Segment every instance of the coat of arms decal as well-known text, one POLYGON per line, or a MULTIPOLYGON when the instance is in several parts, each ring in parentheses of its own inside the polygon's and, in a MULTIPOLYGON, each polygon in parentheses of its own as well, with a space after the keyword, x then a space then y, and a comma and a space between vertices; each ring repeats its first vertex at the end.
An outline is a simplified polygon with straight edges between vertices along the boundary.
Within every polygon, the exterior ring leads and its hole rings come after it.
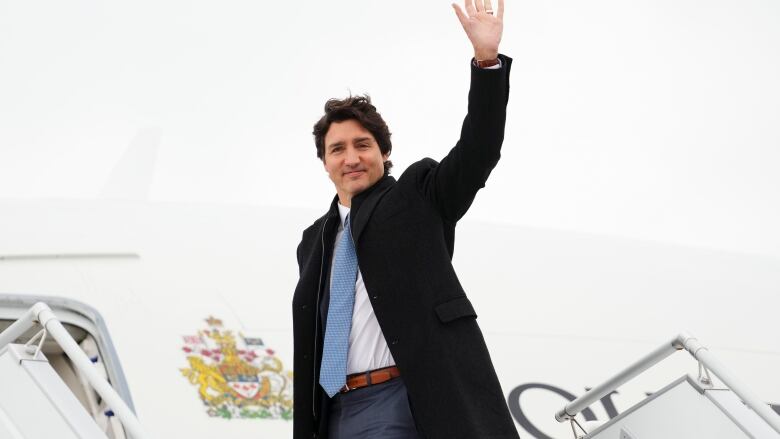
POLYGON ((210 316, 206 321, 209 329, 199 330, 197 335, 185 336, 183 350, 187 356, 189 368, 181 368, 182 374, 194 385, 198 386, 198 391, 201 399, 206 406, 208 415, 230 419, 234 418, 293 419, 293 405, 292 372, 284 370, 282 361, 277 357, 272 349, 266 347, 261 339, 256 337, 246 337, 239 332, 237 339, 230 330, 222 329, 222 321, 210 316))

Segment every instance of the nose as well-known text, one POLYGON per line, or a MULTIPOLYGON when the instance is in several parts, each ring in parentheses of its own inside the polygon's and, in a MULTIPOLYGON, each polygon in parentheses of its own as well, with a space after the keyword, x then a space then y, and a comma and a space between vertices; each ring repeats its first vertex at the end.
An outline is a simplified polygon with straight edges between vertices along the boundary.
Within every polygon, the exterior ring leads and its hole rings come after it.
POLYGON ((345 164, 349 166, 353 166, 358 164, 360 160, 359 159, 359 155, 357 149, 352 147, 350 147, 346 148, 345 164))

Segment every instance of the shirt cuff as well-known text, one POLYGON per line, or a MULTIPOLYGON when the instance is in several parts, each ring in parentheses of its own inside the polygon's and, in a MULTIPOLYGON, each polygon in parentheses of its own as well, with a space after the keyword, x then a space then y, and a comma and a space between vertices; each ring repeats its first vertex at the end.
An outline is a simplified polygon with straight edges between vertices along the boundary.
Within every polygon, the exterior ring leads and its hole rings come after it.
MULTIPOLYGON (((502 62, 500 58, 498 58, 498 64, 491 66, 482 68, 480 68, 484 70, 493 69, 500 69, 502 66, 502 62)), ((477 66, 476 61, 477 60, 475 60, 471 62, 476 66, 477 66)))

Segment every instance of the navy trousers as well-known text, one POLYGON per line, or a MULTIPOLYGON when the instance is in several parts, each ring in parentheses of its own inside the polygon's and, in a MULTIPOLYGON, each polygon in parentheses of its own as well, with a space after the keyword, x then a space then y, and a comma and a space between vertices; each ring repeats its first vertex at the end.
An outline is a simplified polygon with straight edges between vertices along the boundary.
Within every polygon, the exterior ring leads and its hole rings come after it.
POLYGON ((410 407, 405 385, 400 377, 387 382, 358 389, 343 394, 339 393, 332 398, 328 420, 328 430, 329 439, 419 439, 410 407))

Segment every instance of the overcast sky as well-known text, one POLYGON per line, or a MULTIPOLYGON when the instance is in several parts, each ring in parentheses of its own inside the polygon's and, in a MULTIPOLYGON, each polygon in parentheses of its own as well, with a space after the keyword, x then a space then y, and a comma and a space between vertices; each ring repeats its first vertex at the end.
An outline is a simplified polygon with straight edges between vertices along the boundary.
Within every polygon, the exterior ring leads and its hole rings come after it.
MULTIPOLYGON (((151 201, 227 202, 326 209, 334 190, 316 156, 310 131, 328 97, 369 92, 393 131, 395 175, 422 156, 441 158, 456 141, 465 111, 471 49, 448 1, 312 1, 290 2, 161 0, 124 2, 0 0, 0 198, 95 198, 104 193, 111 174, 138 185, 151 201), (149 143, 137 173, 112 171, 138 133, 138 143, 149 143)), ((467 218, 537 227, 582 231, 780 256, 780 2, 775 0, 533 1, 507 0, 502 51, 515 59, 503 157, 467 218)))

